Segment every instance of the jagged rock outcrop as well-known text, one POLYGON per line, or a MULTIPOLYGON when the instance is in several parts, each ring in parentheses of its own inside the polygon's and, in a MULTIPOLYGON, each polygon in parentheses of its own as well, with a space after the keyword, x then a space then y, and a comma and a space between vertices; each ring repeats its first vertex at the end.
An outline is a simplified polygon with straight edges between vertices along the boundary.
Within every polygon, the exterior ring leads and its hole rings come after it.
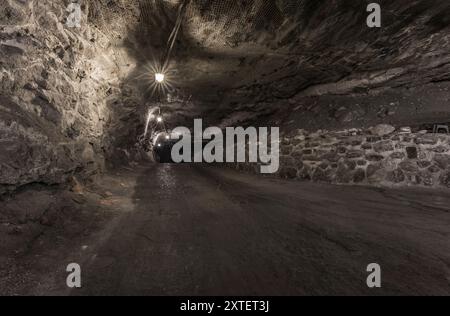
MULTIPOLYGON (((113 140, 108 128, 115 119, 114 109, 110 105, 110 101, 120 94, 120 77, 122 70, 118 63, 117 52, 121 47, 112 47, 113 38, 109 37, 94 24, 88 22, 86 14, 81 15, 80 27, 68 27, 66 23, 68 15, 66 1, 25 1, 8 0, 0 5, 2 15, 0 21, 0 76, 1 80, 0 115, 0 184, 3 190, 37 182, 52 184, 62 183, 75 174, 92 175, 103 169, 105 164, 105 157, 113 140)), ((83 6, 84 13, 89 10, 88 6, 83 6)))

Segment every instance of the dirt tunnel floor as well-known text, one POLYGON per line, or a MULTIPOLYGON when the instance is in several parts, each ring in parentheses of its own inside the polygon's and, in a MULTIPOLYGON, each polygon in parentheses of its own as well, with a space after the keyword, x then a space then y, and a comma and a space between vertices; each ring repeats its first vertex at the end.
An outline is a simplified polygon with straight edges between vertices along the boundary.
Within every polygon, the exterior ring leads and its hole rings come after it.
MULTIPOLYGON (((75 216, 71 212, 69 223, 47 227, 35 235, 25 249, 5 251, 1 257, 0 294, 81 295, 284 295, 355 294, 370 295, 393 294, 450 294, 450 192, 419 189, 384 189, 304 183, 240 174, 230 170, 188 165, 152 165, 105 176, 94 187, 72 196, 79 206, 75 216), (66 286, 66 266, 73 262, 80 263, 82 271, 82 289, 69 290, 66 286), (366 284, 367 265, 378 262, 382 269, 382 289, 369 289, 366 284)), ((22 238, 18 235, 8 234, 8 239, 22 238)))

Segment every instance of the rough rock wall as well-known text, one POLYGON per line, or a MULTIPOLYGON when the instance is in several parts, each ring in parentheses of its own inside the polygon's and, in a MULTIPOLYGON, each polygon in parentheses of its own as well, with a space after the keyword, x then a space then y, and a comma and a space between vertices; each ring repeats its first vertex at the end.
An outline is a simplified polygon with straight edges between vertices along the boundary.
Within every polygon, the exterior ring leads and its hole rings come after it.
MULTIPOLYGON (((343 184, 364 184, 385 186, 404 185, 415 185, 431 187, 443 187, 450 188, 450 135, 442 134, 430 134, 425 131, 414 133, 407 127, 396 130, 391 125, 380 125, 367 130, 354 129, 337 132, 319 131, 311 134, 301 129, 294 134, 288 136, 284 136, 280 144, 280 167, 278 175, 284 178, 343 184)), ((246 163, 235 165, 240 170, 259 172, 259 166, 246 163)))
MULTIPOLYGON (((384 122, 397 126, 450 122, 449 97, 450 49, 450 2, 437 0, 379 0, 382 10, 382 28, 370 28, 366 25, 368 0, 250 0, 246 1, 224 0, 190 0, 173 53, 170 67, 173 72, 166 75, 173 83, 174 96, 164 101, 164 108, 170 124, 174 126, 184 119, 201 117, 211 125, 262 125, 288 126, 292 129, 300 128, 312 131, 320 129, 336 130, 355 127, 364 128, 384 122)), ((139 30, 141 49, 149 49, 142 64, 153 64, 153 57, 165 49, 168 37, 175 23, 180 0, 166 1, 141 0, 144 9, 139 30)))
POLYGON ((117 57, 113 51, 108 36, 87 22, 87 6, 83 6, 81 28, 71 28, 66 26, 68 1, 39 0, 33 1, 6 0, 0 6, 0 143, 0 186, 2 191, 35 182, 55 184, 64 182, 75 173, 86 175, 95 174, 103 168, 105 152, 110 141, 107 130, 112 118, 112 112, 108 105, 108 99, 119 93, 117 57))
MULTIPOLYGON (((294 1, 251 0, 247 1, 220 0, 200 1, 191 1, 184 30, 184 41, 179 52, 180 57, 186 49, 195 61, 189 62, 189 57, 185 57, 187 67, 178 64, 179 76, 183 76, 182 84, 189 83, 195 101, 206 100, 212 110, 208 117, 215 116, 228 120, 238 112, 251 118, 262 117, 277 111, 291 112, 301 105, 308 109, 301 112, 306 118, 312 110, 325 112, 338 110, 342 105, 337 105, 332 102, 315 102, 323 96, 342 96, 361 97, 364 101, 374 96, 388 99, 386 92, 396 88, 415 89, 430 83, 449 81, 450 13, 449 1, 429 0, 419 0, 375 1, 382 6, 382 27, 370 29, 366 24, 368 0, 316 0, 294 1)), ((392 115, 393 124, 403 119, 399 112, 406 112, 414 106, 397 97, 390 102, 398 103, 399 115, 392 115)), ((439 118, 443 112, 449 117, 448 110, 436 104, 427 111, 431 117, 439 118)), ((360 104, 361 111, 368 112, 378 104, 360 104)), ((425 95, 411 91, 412 99, 419 99, 425 95)), ((369 123, 375 126, 377 117, 367 115, 369 123)), ((304 128, 304 121, 300 120, 296 127, 304 128)), ((313 125, 310 130, 321 129, 313 125)), ((347 102, 359 103, 358 99, 347 102)))

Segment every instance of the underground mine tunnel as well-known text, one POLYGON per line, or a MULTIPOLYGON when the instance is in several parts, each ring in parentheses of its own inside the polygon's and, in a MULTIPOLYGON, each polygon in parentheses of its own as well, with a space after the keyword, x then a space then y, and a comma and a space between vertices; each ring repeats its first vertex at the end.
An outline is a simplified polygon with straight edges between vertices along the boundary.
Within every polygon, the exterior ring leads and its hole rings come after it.
POLYGON ((128 0, 2 0, 0 10, 0 295, 173 295, 188 296, 413 295, 450 295, 450 2, 439 0, 128 0))

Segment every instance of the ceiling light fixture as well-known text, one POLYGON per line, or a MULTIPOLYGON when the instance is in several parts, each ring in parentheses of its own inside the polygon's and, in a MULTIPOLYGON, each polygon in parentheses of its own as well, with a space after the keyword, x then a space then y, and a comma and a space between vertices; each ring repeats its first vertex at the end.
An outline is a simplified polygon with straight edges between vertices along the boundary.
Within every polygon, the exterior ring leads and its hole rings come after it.
POLYGON ((155 73, 155 81, 159 83, 163 83, 165 79, 165 75, 162 73, 155 73))

